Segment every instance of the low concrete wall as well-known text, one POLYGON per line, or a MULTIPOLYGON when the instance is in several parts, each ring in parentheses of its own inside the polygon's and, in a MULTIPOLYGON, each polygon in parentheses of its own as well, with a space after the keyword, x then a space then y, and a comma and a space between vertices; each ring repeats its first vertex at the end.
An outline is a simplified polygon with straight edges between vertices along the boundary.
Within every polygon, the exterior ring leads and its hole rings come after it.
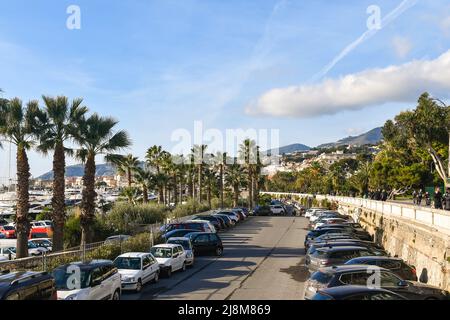
MULTIPOLYGON (((446 211, 390 202, 382 202, 358 198, 336 197, 317 195, 316 199, 334 201, 339 204, 339 211, 352 216, 355 220, 360 222, 374 237, 375 241, 380 244, 393 256, 397 256, 416 267, 420 281, 445 289, 450 290, 450 264, 447 260, 450 256, 450 213, 446 211)), ((292 196, 300 198, 312 197, 312 195, 289 193, 268 193, 280 197, 292 196)))

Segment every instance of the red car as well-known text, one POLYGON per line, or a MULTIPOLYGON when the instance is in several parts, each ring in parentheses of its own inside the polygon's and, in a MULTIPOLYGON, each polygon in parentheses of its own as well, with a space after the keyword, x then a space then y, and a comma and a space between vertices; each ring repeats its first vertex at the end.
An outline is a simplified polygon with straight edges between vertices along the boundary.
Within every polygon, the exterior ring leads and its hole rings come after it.
POLYGON ((12 226, 0 226, 0 233, 2 233, 5 237, 7 239, 15 239, 16 237, 16 231, 14 227, 12 226))

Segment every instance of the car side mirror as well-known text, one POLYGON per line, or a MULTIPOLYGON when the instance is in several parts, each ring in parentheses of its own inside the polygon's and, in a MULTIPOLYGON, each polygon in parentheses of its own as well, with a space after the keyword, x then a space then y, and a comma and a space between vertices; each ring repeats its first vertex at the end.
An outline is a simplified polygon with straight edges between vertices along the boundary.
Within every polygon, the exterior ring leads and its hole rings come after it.
POLYGON ((398 283, 398 287, 408 287, 408 283, 404 280, 402 280, 398 283))

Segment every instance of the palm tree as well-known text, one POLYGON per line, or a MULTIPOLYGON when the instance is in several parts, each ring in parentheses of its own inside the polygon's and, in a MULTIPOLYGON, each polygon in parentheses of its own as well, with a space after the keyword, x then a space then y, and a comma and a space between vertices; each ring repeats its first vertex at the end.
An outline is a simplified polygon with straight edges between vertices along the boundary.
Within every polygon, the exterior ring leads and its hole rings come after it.
POLYGON ((95 199, 97 195, 95 189, 96 156, 102 154, 109 154, 118 151, 131 145, 131 142, 126 131, 119 131, 114 133, 114 128, 118 122, 112 118, 106 117, 102 117, 97 114, 93 114, 87 119, 81 122, 80 127, 80 134, 75 138, 81 147, 76 154, 85 163, 85 167, 83 179, 83 185, 81 211, 81 224, 82 234, 81 241, 82 245, 92 242, 92 233, 91 228, 95 215, 95 199))
POLYGON ((240 189, 242 186, 245 180, 245 173, 243 170, 242 166, 236 163, 235 164, 229 165, 225 175, 225 180, 228 185, 232 188, 233 192, 233 206, 237 208, 239 200, 240 193, 240 189))
POLYGON ((217 183, 217 177, 214 171, 209 168, 206 168, 204 172, 204 175, 207 193, 206 192, 207 197, 207 201, 209 209, 212 209, 212 186, 217 183))
POLYGON ((61 96, 56 98, 43 96, 43 100, 45 104, 45 111, 47 119, 45 128, 40 137, 40 144, 37 149, 44 154, 47 155, 49 151, 53 150, 53 175, 52 218, 54 223, 53 240, 53 251, 57 252, 63 250, 64 244, 64 239, 63 232, 66 215, 65 208, 65 159, 66 153, 71 153, 71 150, 65 148, 65 142, 73 138, 77 133, 78 125, 88 110, 82 105, 82 99, 74 99, 70 105, 67 97, 61 96))
POLYGON ((254 184, 254 178, 255 166, 257 162, 257 149, 256 144, 254 140, 247 139, 240 145, 239 156, 239 163, 245 166, 247 173, 248 178, 247 181, 247 187, 249 195, 248 196, 248 201, 249 209, 252 210, 253 208, 253 204, 254 198, 253 194, 254 184))
POLYGON ((133 182, 133 174, 139 167, 139 159, 131 154, 130 154, 126 156, 118 155, 110 155, 107 157, 107 161, 113 164, 117 167, 117 172, 121 175, 127 175, 128 187, 131 187, 133 182))
POLYGON ((141 185, 142 189, 143 197, 143 201, 144 203, 148 203, 148 189, 151 184, 152 186, 153 178, 152 173, 148 171, 140 168, 137 168, 134 175, 135 180, 141 185))
POLYGON ((15 98, 7 103, 0 103, 0 135, 17 146, 16 160, 17 168, 17 193, 16 216, 17 251, 16 258, 23 258, 28 256, 28 238, 30 229, 29 218, 29 184, 30 170, 27 152, 33 145, 37 138, 40 134, 45 122, 45 115, 39 108, 37 101, 30 101, 24 109, 21 99, 15 98))
POLYGON ((156 145, 148 149, 146 156, 147 163, 148 165, 156 170, 156 174, 158 185, 157 183, 159 196, 158 203, 163 203, 164 201, 164 186, 159 183, 166 181, 164 180, 161 174, 161 168, 164 162, 164 158, 166 154, 166 152, 162 150, 162 146, 156 146, 156 145))
POLYGON ((194 156, 194 164, 195 164, 197 168, 198 180, 198 201, 202 203, 202 176, 204 164, 205 157, 205 153, 208 146, 206 145, 194 145, 193 149, 191 150, 194 156))
POLYGON ((227 153, 218 152, 213 158, 215 166, 218 172, 219 178, 219 182, 220 202, 220 206, 222 210, 224 207, 224 178, 225 172, 227 165, 227 159, 228 161, 227 153))

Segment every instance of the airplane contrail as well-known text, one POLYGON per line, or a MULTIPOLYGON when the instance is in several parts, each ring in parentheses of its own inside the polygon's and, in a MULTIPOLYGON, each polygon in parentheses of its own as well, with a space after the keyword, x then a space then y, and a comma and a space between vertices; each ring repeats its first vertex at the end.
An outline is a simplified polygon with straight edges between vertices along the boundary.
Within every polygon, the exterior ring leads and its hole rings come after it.
POLYGON ((346 47, 328 64, 322 69, 319 73, 312 77, 310 81, 314 82, 324 77, 334 66, 355 49, 360 45, 366 41, 371 38, 382 29, 387 26, 407 10, 415 5, 419 0, 403 0, 397 7, 384 17, 381 21, 381 28, 368 30, 353 42, 346 47))

